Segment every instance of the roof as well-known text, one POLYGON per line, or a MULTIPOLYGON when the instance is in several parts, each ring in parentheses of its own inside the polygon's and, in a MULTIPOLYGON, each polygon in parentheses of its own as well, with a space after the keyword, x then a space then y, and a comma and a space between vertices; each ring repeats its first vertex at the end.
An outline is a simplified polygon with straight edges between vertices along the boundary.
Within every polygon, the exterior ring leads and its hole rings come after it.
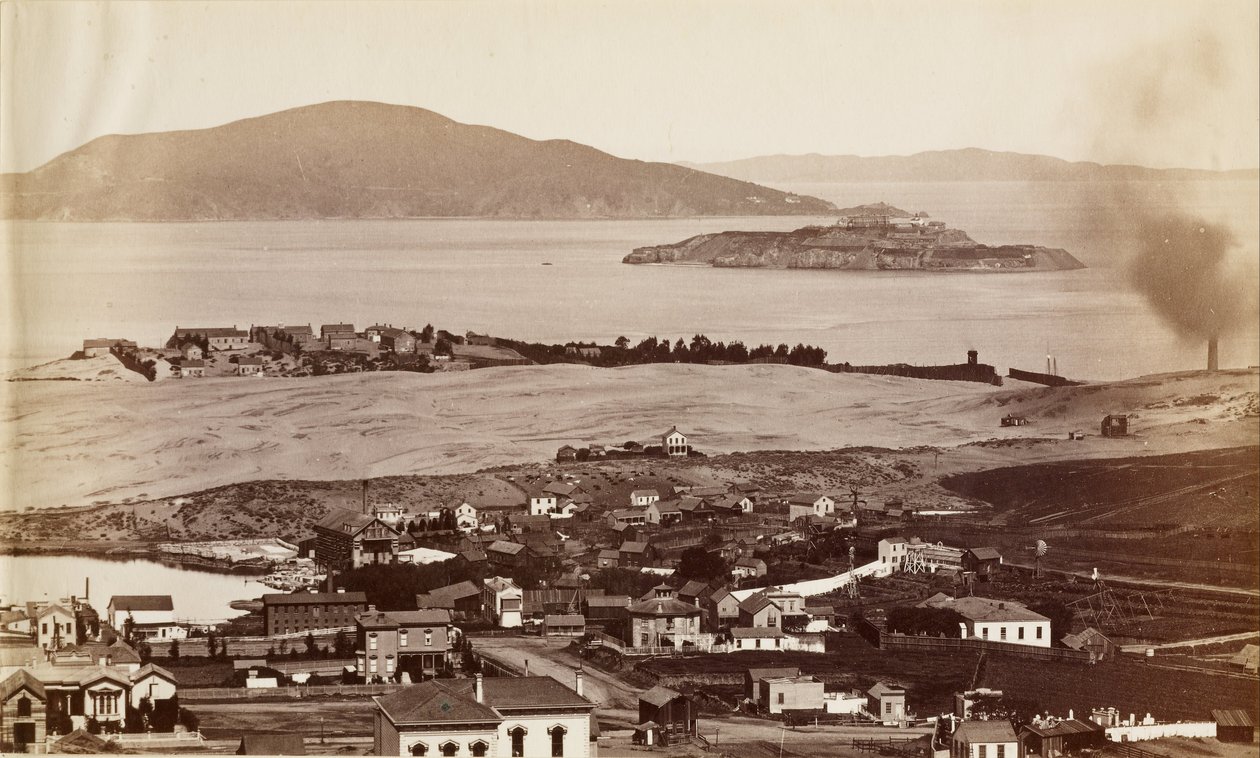
POLYGON ((709 588, 709 584, 695 580, 690 580, 678 589, 678 595, 698 598, 703 596, 709 588))
POLYGON ((658 500, 650 505, 649 508, 654 508, 659 513, 667 513, 676 512, 681 513, 682 509, 679 501, 675 500, 665 501, 658 500))
POLYGON ((30 691, 43 701, 45 697, 44 684, 26 669, 19 669, 0 683, 0 702, 5 700, 24 688, 30 691))
POLYGON ((544 626, 585 626, 585 617, 581 614, 553 614, 544 616, 544 626))
POLYGON ((260 357, 254 356, 243 356, 237 359, 238 365, 262 365, 264 360, 260 357))
POLYGON ((518 543, 509 542, 504 540, 497 540, 486 548, 487 552, 491 551, 506 554, 515 555, 525 549, 525 545, 518 543))
POLYGON ((782 677, 795 677, 800 675, 800 670, 796 667, 762 667, 747 669, 746 676, 752 679, 754 682, 762 679, 782 677))
POLYGON ((646 702, 659 708, 676 699, 684 696, 681 693, 670 688, 658 685, 640 694, 639 698, 640 702, 646 702))
POLYGON ((346 524, 350 525, 352 531, 359 531, 378 519, 375 516, 341 508, 333 508, 321 519, 316 523, 316 527, 339 532, 343 531, 346 524))
POLYGON ((672 598, 652 598, 635 603, 629 607, 628 612, 632 615, 671 616, 688 616, 700 614, 700 609, 695 605, 672 598))
MULTIPOLYGON (((768 596, 767 592, 761 591, 747 598, 739 604, 740 610, 751 614, 755 614, 774 603, 768 596)), ((776 609, 779 606, 775 605, 776 609)))
POLYGON ((1047 617, 1030 610, 1017 602, 1008 600, 1002 601, 977 597, 966 597, 953 599, 947 598, 938 601, 933 598, 918 604, 918 607, 948 608, 954 610, 967 619, 974 622, 1023 621, 1050 621, 1047 617))
POLYGON ((1038 725, 1034 723, 1026 724, 1024 729, 1040 737, 1055 737, 1099 731, 1105 731, 1105 727, 1097 723, 1075 719, 1068 719, 1055 722, 1052 726, 1038 725))
POLYGON ((1218 726, 1254 728, 1255 724, 1254 721, 1246 711, 1239 709, 1222 709, 1220 710, 1212 710, 1212 717, 1218 726))
POLYGON ((642 497, 655 497, 659 498, 659 492, 655 489, 639 489, 631 492, 631 497, 636 499, 642 497))
POLYGON ((601 559, 615 559, 619 558, 619 551, 615 549, 603 549, 599 551, 598 556, 601 559))
POLYGON ((580 489, 578 485, 562 482, 552 482, 542 489, 542 493, 561 495, 567 496, 580 489))
POLYGON ((501 592, 511 590, 521 591, 521 588, 510 578, 495 576, 483 580, 485 587, 494 592, 501 592))
POLYGON ((478 562, 487 560, 487 555, 483 550, 469 550, 461 551, 458 556, 468 562, 478 562))
MULTIPOLYGON (((595 705, 590 701, 559 681, 549 676, 535 676, 531 677, 491 677, 483 680, 484 696, 487 703, 497 709, 553 707, 560 706, 585 706, 592 709, 595 705)), ((473 683, 471 679, 457 680, 471 694, 473 683)))
POLYGON ((671 426, 671 428, 662 434, 662 437, 668 436, 668 435, 676 433, 680 433, 676 426, 671 426))
POLYGON ((963 742, 971 744, 982 743, 1004 743, 1017 742, 1017 737, 1009 721, 1003 720, 991 720, 987 721, 963 721, 954 733, 953 742, 963 742))
POLYGON ((109 657, 114 665, 123 664, 141 663, 142 659, 137 651, 120 638, 117 638, 114 643, 107 645, 102 642, 87 642, 70 648, 72 653, 79 653, 90 656, 94 661, 98 660, 102 657, 109 657))
POLYGON ((451 621, 449 610, 442 608, 426 608, 415 611, 370 611, 356 615, 356 621, 366 628, 372 628, 423 625, 449 625, 451 621))
POLYGON ((36 618, 41 619, 48 615, 55 613, 59 613, 64 616, 74 618, 74 613, 58 603, 53 602, 37 611, 36 618))
POLYGON ((242 736, 236 755, 306 755, 303 738, 300 734, 290 733, 250 733, 242 736))
POLYGON ((624 541, 619 548, 619 552, 641 553, 646 551, 649 543, 636 541, 624 541))
POLYGON ((366 604, 367 599, 365 592, 325 592, 319 593, 300 592, 296 593, 268 593, 261 595, 264 606, 298 605, 342 603, 355 604, 366 604))
POLYGON ((631 603, 631 598, 626 595, 608 595, 604 596, 593 596, 587 597, 585 601, 590 608, 602 608, 606 607, 617 608, 628 608, 631 603))
POLYGON ((353 324, 325 324, 321 326, 321 332, 355 332, 353 324))
POLYGON ((1092 627, 1089 627, 1078 633, 1065 635, 1061 640, 1064 645, 1072 649, 1079 650, 1087 644, 1100 639, 1107 642, 1111 642, 1108 637, 1098 630, 1092 627))
POLYGON ((987 547, 980 547, 976 548, 968 548, 965 552, 971 553, 974 557, 980 560, 1001 560, 1001 555, 996 549, 987 547))
POLYGON ((1256 668, 1258 660, 1260 662, 1260 646, 1253 644, 1247 644, 1237 653, 1230 659, 1230 664, 1253 668, 1256 668))
POLYGON ((791 497, 788 502, 791 504, 813 505, 820 499, 828 496, 817 493, 805 493, 791 497))
POLYGON ((422 723, 497 722, 501 720, 500 715, 486 704, 476 702, 469 687, 467 692, 456 684, 467 680, 430 680, 406 688, 391 694, 375 698, 378 706, 385 716, 393 723, 422 723))
POLYGON ((98 754, 107 752, 110 745, 108 741, 83 729, 76 729, 53 743, 53 753, 64 754, 98 754))
POLYGON ((244 330, 241 330, 234 327, 230 328, 177 328, 175 330, 175 336, 180 337, 194 334, 201 335, 207 338, 220 337, 249 337, 248 333, 244 330))
POLYGON ((108 604, 118 610, 141 611, 174 611, 173 602, 171 595, 114 595, 108 604))
POLYGON ((480 595, 480 590, 470 579, 453 584, 433 589, 427 594, 445 596, 454 599, 480 595))
POLYGON ((129 675, 132 682, 137 682, 147 676, 153 675, 163 678, 172 683, 176 684, 179 682, 171 672, 153 663, 148 663, 129 675))
POLYGON ((878 682, 868 690, 868 695, 876 697, 880 697, 884 695, 905 695, 905 688, 880 681, 878 682))
POLYGON ((736 561, 735 565, 740 567, 757 568, 766 568, 766 564, 764 560, 753 557, 744 557, 736 561))
POLYGON ((777 627, 736 627, 729 630, 733 639, 764 638, 783 638, 788 636, 782 630, 777 627))

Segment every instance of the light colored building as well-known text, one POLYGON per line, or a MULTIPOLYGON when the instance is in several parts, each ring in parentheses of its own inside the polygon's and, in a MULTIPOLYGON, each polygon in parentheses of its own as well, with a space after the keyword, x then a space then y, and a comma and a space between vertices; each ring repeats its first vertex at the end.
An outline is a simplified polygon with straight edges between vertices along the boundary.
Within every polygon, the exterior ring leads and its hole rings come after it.
POLYGON ((263 358, 256 356, 242 356, 238 359, 236 373, 240 376, 262 376, 264 363, 263 358))
POLYGON ((94 339, 85 339, 83 343, 82 354, 88 358, 111 354, 111 348, 116 346, 125 349, 134 349, 138 345, 133 341, 121 339, 99 338, 94 339))
POLYGON ((38 611, 35 618, 36 636, 36 643, 43 650, 57 650, 68 645, 74 645, 77 641, 77 630, 75 614, 70 610, 57 603, 51 603, 38 611))
POLYGON ((137 635, 161 639, 180 638, 187 635, 172 630, 179 629, 175 616, 172 597, 168 595, 114 595, 110 600, 106 609, 106 616, 109 626, 125 636, 125 627, 129 624, 137 635))
POLYGON ((641 601, 630 606, 627 612, 630 619, 627 644, 638 647, 661 647, 666 639, 681 649, 683 638, 700 634, 700 609, 694 605, 670 597, 659 597, 641 601))
POLYGON ((182 328, 177 326, 172 336, 166 344, 166 348, 178 348, 187 343, 205 341, 211 351, 216 351, 242 349, 249 345, 249 333, 234 326, 230 328, 223 327, 201 328, 182 328))
POLYGON ((387 756, 490 756, 501 758, 532 756, 561 756, 565 758, 589 758, 594 752, 592 721, 593 703, 582 695, 582 673, 577 671, 573 690, 551 677, 499 677, 426 681, 385 696, 374 697, 376 712, 374 722, 374 755, 387 756))
POLYGON ((185 361, 190 360, 200 360, 204 357, 202 348, 195 343, 188 342, 184 344, 180 349, 181 356, 185 361))
POLYGON ((28 752, 27 746, 33 748, 43 745, 46 734, 46 695, 44 685, 26 669, 19 669, 0 683, 0 744, 12 745, 17 753, 28 752))
POLYGON ((644 512, 646 523, 668 525, 682 521, 682 510, 680 502, 676 500, 662 501, 658 500, 650 503, 644 512))
POLYGON ((1051 648, 1050 621, 1047 617, 1030 610, 1021 604, 1010 600, 1001 601, 987 598, 973 597, 953 598, 939 593, 917 605, 921 607, 948 608, 957 612, 964 618, 965 636, 985 640, 1051 648))
POLYGON ((514 628, 522 626, 522 610, 523 594, 521 588, 510 579, 496 576, 484 579, 483 606, 491 614, 491 620, 499 626, 505 628, 514 628))
POLYGON ((458 528, 466 530, 476 529, 479 526, 478 513, 476 508, 466 502, 462 502, 455 509, 456 524, 458 528))
POLYGON ((951 739, 950 754, 951 758, 1019 758, 1022 754, 1019 741, 1009 721, 1003 719, 963 721, 955 731, 951 739))
POLYGON ((795 710, 823 710, 825 684, 811 676, 785 676, 779 677, 764 678, 760 681, 761 695, 759 702, 763 703, 768 713, 777 714, 795 710))
POLYGON ((906 718, 906 692, 904 688, 883 682, 878 682, 867 691, 867 711, 883 724, 898 724, 906 718))
POLYGON ((178 374, 179 378, 202 378, 205 374, 205 361, 200 359, 183 359, 178 368, 178 374))
POLYGON ((558 507, 558 496, 544 491, 530 496, 529 503, 529 514, 534 516, 543 515, 549 515, 556 512, 558 507))
POLYGON ((804 516, 831 516, 835 510, 835 502, 831 497, 821 494, 802 494, 791 497, 788 502, 789 508, 789 522, 804 516))
POLYGON ((738 650, 786 650, 791 648, 791 638, 780 629, 776 627, 736 627, 729 630, 732 640, 733 647, 738 650))
POLYGON ((661 436, 661 441, 662 453, 671 457, 686 457, 690 449, 686 436, 675 427, 672 427, 661 436))
POLYGON ((878 556, 881 568, 885 568, 889 572, 901 571, 904 567, 907 551, 908 540, 902 537, 882 538, 878 544, 878 556))
POLYGON ((634 508, 641 507, 646 507, 660 500, 660 496, 657 490, 653 489, 639 489, 631 492, 630 497, 630 507, 634 508))

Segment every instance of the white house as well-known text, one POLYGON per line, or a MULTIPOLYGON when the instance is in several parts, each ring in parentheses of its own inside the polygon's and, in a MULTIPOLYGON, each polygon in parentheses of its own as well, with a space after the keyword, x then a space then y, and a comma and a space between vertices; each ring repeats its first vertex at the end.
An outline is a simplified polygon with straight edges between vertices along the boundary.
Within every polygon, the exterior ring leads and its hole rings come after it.
POLYGON ((835 510, 835 502, 831 497, 821 494, 803 494, 794 496, 788 500, 789 510, 789 521, 793 521, 799 517, 812 515, 819 516, 831 516, 835 510))
POLYGON ((594 753, 592 702, 582 695, 582 673, 577 671, 574 689, 550 677, 483 677, 479 673, 472 679, 429 680, 387 695, 374 697, 376 708, 374 723, 374 754, 382 756, 563 756, 567 758, 588 758, 594 753))
POLYGON ((687 437, 678 430, 677 427, 672 427, 661 436, 661 445, 663 454, 672 457, 686 457, 689 451, 689 447, 687 441, 687 437))
POLYGON ((789 637, 779 627, 770 627, 736 627, 731 629, 732 646, 737 650, 789 650, 789 637))
POLYGON ((950 752, 951 758, 995 758, 1000 755, 1015 758, 1021 755, 1020 744, 1011 724, 1005 719, 963 721, 952 735, 950 752))
POLYGON ((170 672, 149 662, 130 675, 132 686, 130 698, 132 707, 138 709, 143 699, 147 697, 153 703, 162 700, 166 700, 176 695, 177 691, 177 681, 170 672))
POLYGON ((630 507, 646 507, 653 503, 660 500, 660 496, 656 489, 639 489, 631 492, 630 497, 630 507))
POLYGON ((682 516, 682 511, 679 500, 659 501, 652 501, 644 511, 647 523, 664 524, 681 520, 682 516))
POLYGON ((514 628, 522 626, 523 591, 510 579, 496 576, 484 579, 483 606, 491 612, 492 618, 501 628, 514 628))
POLYGON ((183 637, 187 634, 177 625, 171 595, 116 595, 111 598, 106 609, 106 618, 110 627, 122 634, 124 625, 130 623, 140 636, 166 639, 183 637))
POLYGON ((957 611, 965 620, 960 623, 964 636, 986 640, 1042 647, 1051 647, 1050 620, 1018 603, 1010 600, 1001 601, 987 598, 971 597, 954 598, 939 593, 918 604, 920 607, 947 608, 957 611))
POLYGON ((903 537, 882 538, 878 544, 878 555, 880 567, 888 572, 901 571, 904 566, 907 550, 908 541, 903 537))
POLYGON ((534 516, 543 515, 549 515, 557 510, 557 495, 546 492, 541 492, 530 497, 529 504, 529 513, 534 516))
POLYGON ((400 521, 404 520, 404 511, 401 506, 391 503, 381 503, 373 505, 373 513, 377 519, 388 524, 393 527, 397 528, 400 521))
POLYGON ((466 530, 470 530, 478 528, 479 524, 477 510, 467 502, 462 502, 455 510, 455 515, 457 527, 466 530))
POLYGON ((52 603, 39 610, 35 620, 37 645, 43 650, 56 650, 67 645, 74 645, 77 641, 77 632, 76 621, 74 613, 57 603, 52 603))

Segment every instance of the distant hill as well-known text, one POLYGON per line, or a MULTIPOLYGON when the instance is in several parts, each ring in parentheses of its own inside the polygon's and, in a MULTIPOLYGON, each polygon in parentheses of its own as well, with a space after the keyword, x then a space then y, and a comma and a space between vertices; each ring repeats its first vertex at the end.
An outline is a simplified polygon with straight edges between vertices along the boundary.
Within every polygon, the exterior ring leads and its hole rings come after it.
POLYGON ((10 218, 85 221, 126 220, 136 221, 450 217, 455 216, 526 218, 621 218, 720 215, 800 215, 833 213, 831 203, 669 164, 622 159, 567 140, 537 141, 494 128, 462 124, 425 109, 376 103, 341 101, 303 107, 206 129, 98 138, 27 173, 0 175, 0 213, 10 218))
POLYGON ((793 182, 962 181, 1108 181, 1231 179, 1252 180, 1260 179, 1260 168, 1220 172, 1190 169, 1157 169, 1127 165, 1106 165, 1089 162, 1071 162, 1048 156, 969 149, 923 152, 908 156, 861 157, 850 155, 778 155, 757 157, 727 162, 680 165, 747 181, 793 182))

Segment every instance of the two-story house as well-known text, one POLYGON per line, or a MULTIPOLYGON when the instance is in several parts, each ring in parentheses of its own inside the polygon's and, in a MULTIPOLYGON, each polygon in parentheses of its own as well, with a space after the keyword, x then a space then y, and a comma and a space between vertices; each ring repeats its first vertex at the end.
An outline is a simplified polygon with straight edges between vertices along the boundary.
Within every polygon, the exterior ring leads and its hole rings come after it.
POLYGON ((504 628, 515 628, 522 626, 523 590, 510 579, 494 576, 483 580, 483 606, 492 623, 504 628))
POLYGON ((340 508, 332 508, 327 515, 315 524, 316 542, 315 558, 317 563, 326 569, 341 570, 360 567, 364 565, 397 562, 399 532, 393 527, 374 516, 340 508))
POLYGON ((396 681, 402 672, 407 672, 414 681, 434 676, 449 666, 452 647, 452 627, 450 613, 443 609, 381 612, 369 605, 368 610, 356 617, 356 672, 363 681, 396 681))

